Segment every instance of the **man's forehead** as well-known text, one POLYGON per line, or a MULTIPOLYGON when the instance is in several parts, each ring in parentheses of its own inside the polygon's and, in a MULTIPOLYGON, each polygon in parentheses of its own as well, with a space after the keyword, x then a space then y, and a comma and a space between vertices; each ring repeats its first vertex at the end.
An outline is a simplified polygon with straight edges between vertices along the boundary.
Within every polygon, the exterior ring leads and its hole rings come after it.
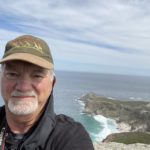
POLYGON ((16 60, 14 61, 10 61, 6 63, 5 64, 6 68, 13 68, 20 67, 33 68, 39 70, 48 70, 46 69, 41 67, 28 62, 16 60))

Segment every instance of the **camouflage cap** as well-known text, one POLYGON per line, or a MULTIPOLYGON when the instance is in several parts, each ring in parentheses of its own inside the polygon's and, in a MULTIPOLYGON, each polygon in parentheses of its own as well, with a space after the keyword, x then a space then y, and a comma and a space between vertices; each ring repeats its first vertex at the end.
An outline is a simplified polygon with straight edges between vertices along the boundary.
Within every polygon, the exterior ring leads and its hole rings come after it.
POLYGON ((6 45, 4 55, 2 59, 0 60, 0 64, 10 61, 15 60, 19 60, 28 62, 44 68, 51 69, 55 68, 54 67, 53 59, 49 48, 46 42, 43 40, 39 38, 29 35, 22 35, 24 36, 20 36, 13 40, 9 41, 6 45))

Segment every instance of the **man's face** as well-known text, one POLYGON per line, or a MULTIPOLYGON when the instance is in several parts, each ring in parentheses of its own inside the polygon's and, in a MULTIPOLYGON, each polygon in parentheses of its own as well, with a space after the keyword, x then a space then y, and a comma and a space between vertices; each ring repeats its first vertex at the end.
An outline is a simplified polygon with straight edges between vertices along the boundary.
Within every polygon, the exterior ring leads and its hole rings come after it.
POLYGON ((1 90, 2 96, 5 102, 6 109, 10 112, 16 115, 28 115, 34 113, 40 113, 45 105, 50 94, 52 89, 52 78, 53 78, 49 70, 41 68, 41 67, 28 63, 21 61, 12 61, 5 64, 4 65, 2 69, 1 86, 1 90))

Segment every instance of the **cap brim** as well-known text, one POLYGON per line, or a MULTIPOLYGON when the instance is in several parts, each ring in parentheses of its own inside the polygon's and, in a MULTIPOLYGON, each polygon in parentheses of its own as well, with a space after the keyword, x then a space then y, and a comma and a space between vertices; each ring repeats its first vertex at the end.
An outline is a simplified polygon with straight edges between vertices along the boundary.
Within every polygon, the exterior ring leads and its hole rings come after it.
POLYGON ((54 68, 53 63, 51 63, 48 61, 42 58, 32 54, 26 53, 14 53, 16 54, 12 54, 8 56, 7 56, 4 58, 0 60, 0 64, 2 64, 6 62, 15 60, 19 60, 31 63, 38 66, 48 69, 52 69, 54 68))

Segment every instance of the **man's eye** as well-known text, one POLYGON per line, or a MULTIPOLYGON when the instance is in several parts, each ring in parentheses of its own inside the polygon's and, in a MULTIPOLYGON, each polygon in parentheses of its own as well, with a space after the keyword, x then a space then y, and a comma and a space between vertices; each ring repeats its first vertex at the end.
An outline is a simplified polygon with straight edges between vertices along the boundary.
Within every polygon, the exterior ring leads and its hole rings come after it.
POLYGON ((19 75, 17 73, 13 72, 7 72, 6 75, 7 78, 10 79, 16 79, 19 75))
POLYGON ((43 76, 39 74, 35 74, 34 77, 35 78, 43 78, 43 76))

